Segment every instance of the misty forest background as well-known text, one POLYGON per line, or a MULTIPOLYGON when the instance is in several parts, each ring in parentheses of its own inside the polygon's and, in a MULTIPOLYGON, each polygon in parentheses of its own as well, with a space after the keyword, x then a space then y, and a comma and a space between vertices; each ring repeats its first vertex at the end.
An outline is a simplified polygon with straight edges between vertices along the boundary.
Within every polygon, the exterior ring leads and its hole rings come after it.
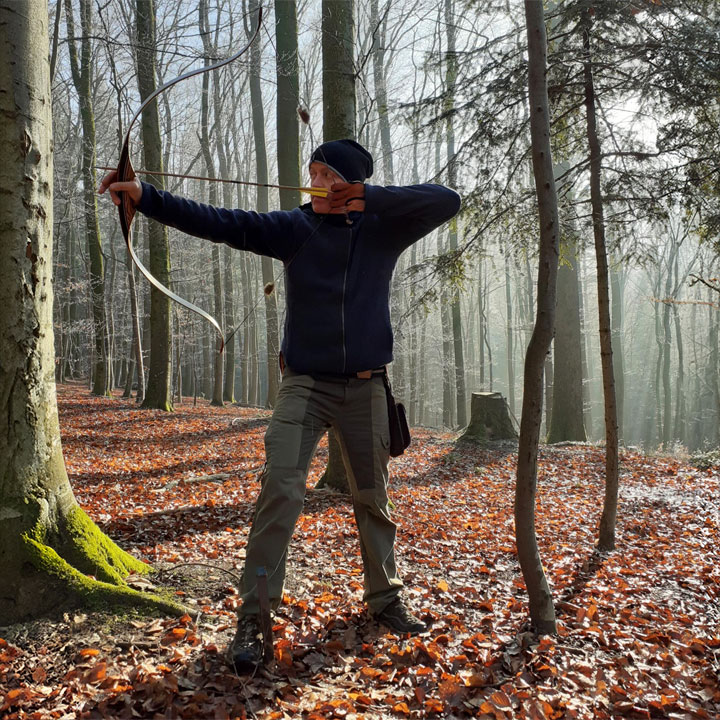
MULTIPOLYGON (((251 52, 222 69, 179 84, 158 99, 159 146, 144 142, 137 123, 131 145, 134 167, 275 183, 294 165, 298 185, 307 183, 306 163, 313 146, 333 136, 332 121, 323 110, 323 70, 351 78, 354 89, 345 123, 377 159, 371 183, 397 185, 434 181, 454 187, 465 199, 460 217, 407 250, 400 260, 391 290, 396 353, 392 369, 395 395, 407 405, 410 424, 457 430, 468 424, 471 392, 494 391, 505 395, 511 413, 519 419, 523 393, 522 368, 534 321, 537 266, 536 200, 530 158, 526 45, 522 3, 510 0, 477 3, 380 0, 358 3, 335 42, 322 42, 320 2, 298 1, 296 27, 282 13, 295 4, 280 1, 270 8, 251 52), (308 126, 297 119, 298 104, 310 112, 308 126)), ((612 344, 621 442, 649 449, 700 451, 720 445, 720 250, 718 242, 719 55, 720 12, 715 1, 690 0, 546 1, 553 150, 562 226, 555 345, 545 362, 545 405, 542 436, 554 441, 599 441, 605 436, 598 324, 597 277, 591 210, 583 60, 592 56, 611 292, 612 344)), ((174 291, 211 312, 234 337, 220 357, 211 325, 175 305, 170 311, 165 351, 152 346, 150 285, 133 273, 113 204, 94 193, 104 172, 93 167, 116 165, 123 132, 149 86, 225 56, 246 43, 255 25, 256 0, 155 1, 154 42, 143 42, 142 1, 60 0, 50 8, 55 170, 54 314, 57 382, 84 381, 100 396, 119 388, 156 408, 191 402, 193 397, 271 407, 278 384, 277 356, 283 320, 284 290, 281 264, 169 231, 168 282, 174 291), (153 368, 152 353, 165 354, 166 377, 153 368)), ((309 198, 250 187, 166 177, 164 187, 205 203, 259 210, 293 206, 309 198)), ((134 225, 138 253, 150 267, 148 221, 138 216, 134 225)))

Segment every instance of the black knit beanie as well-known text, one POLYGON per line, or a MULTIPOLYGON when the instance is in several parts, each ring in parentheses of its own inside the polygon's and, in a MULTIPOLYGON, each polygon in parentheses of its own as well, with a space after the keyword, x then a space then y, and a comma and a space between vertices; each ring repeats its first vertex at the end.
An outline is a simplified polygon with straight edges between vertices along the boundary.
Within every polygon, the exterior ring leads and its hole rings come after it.
POLYGON ((363 182, 373 174, 373 159, 369 152, 357 142, 349 139, 343 139, 323 143, 314 151, 309 162, 319 162, 326 165, 344 180, 348 182, 363 182))

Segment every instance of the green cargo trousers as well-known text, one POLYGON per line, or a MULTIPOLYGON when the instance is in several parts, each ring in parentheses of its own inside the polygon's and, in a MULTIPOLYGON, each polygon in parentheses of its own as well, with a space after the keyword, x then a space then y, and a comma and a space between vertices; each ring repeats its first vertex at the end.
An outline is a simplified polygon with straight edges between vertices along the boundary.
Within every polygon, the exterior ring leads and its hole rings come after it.
POLYGON ((392 601, 403 586, 396 569, 394 553, 396 527, 389 514, 387 490, 389 451, 389 434, 386 396, 382 377, 377 375, 367 379, 315 377, 296 373, 286 367, 273 414, 265 436, 266 467, 248 540, 243 578, 241 615, 259 613, 256 573, 258 567, 265 567, 268 577, 268 592, 271 604, 276 607, 282 598, 287 551, 295 525, 303 507, 308 470, 317 445, 324 432, 331 426, 335 429, 347 468, 364 569, 364 599, 373 613, 380 612, 392 601))

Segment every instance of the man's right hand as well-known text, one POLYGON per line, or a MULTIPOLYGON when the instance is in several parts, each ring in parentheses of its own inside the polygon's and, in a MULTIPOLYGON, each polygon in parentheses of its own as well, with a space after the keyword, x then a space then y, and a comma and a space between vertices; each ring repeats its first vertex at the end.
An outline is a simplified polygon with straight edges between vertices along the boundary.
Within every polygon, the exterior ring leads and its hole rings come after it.
POLYGON ((136 177, 129 181, 117 182, 117 171, 113 170, 106 175, 101 182, 98 191, 99 194, 103 194, 106 190, 110 190, 110 195, 112 200, 115 205, 120 205, 121 201, 120 197, 118 193, 126 191, 134 207, 138 205, 142 196, 142 186, 138 178, 136 177))

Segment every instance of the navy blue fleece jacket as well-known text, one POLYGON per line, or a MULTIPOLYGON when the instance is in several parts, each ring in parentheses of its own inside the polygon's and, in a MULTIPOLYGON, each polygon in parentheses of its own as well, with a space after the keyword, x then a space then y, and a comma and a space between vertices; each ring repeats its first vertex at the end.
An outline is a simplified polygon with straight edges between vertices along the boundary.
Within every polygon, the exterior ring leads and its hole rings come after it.
POLYGON ((286 364, 296 372, 346 374, 376 368, 392 362, 393 341, 389 308, 390 281, 399 255, 409 246, 454 216, 460 208, 460 198, 454 191, 439 185, 429 184, 401 187, 366 186, 366 204, 364 213, 351 213, 352 225, 348 224, 344 215, 321 215, 313 212, 309 203, 293 210, 262 213, 213 207, 157 190, 143 182, 143 194, 138 210, 147 216, 191 235, 281 260, 285 266, 287 303, 282 350, 286 364))

